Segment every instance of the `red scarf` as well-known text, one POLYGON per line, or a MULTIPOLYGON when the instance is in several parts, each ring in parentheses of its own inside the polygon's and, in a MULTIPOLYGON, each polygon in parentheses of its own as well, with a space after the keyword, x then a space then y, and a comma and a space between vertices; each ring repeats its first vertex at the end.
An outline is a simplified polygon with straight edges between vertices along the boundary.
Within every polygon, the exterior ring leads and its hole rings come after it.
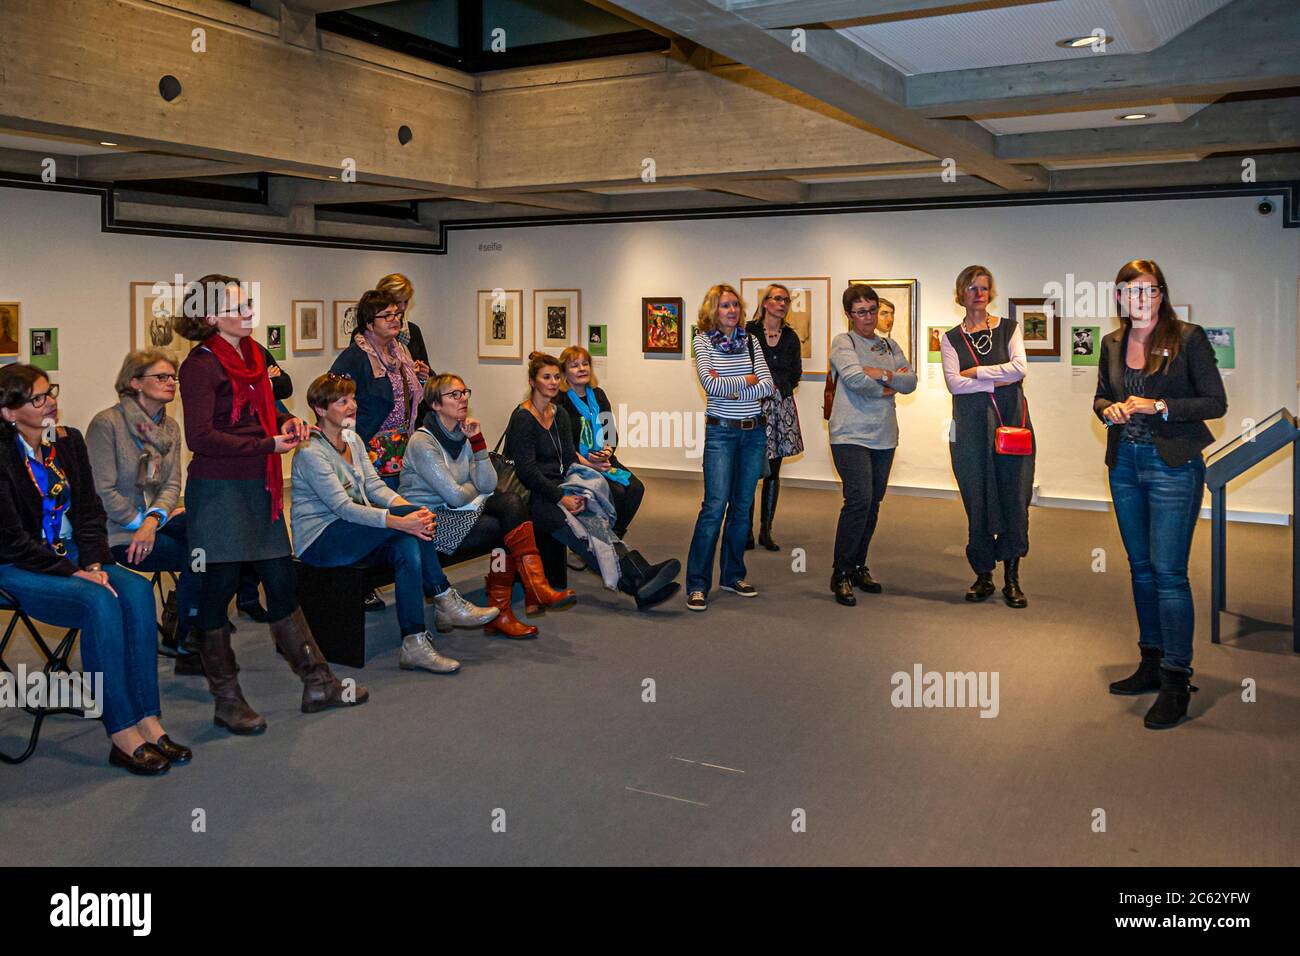
MULTIPOLYGON (((278 425, 274 398, 263 355, 250 336, 241 339, 239 353, 218 333, 204 343, 217 358, 229 379, 233 395, 231 422, 238 422, 246 405, 250 407, 269 438, 275 436, 278 425)), ((274 453, 266 456, 266 486, 272 498, 272 521, 279 520, 283 507, 283 478, 280 456, 274 453)))

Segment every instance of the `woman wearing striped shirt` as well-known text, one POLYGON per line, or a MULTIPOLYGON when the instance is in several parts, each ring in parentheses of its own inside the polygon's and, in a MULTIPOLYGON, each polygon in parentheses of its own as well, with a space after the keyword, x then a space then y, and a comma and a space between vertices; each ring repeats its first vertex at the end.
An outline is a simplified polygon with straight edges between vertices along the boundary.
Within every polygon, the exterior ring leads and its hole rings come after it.
POLYGON ((773 393, 774 384, 761 348, 742 326, 745 308, 738 292, 728 284, 717 284, 708 291, 699 310, 698 333, 694 340, 697 374, 707 396, 705 444, 703 462, 705 491, 690 547, 687 576, 688 608, 694 611, 705 611, 719 533, 722 528, 720 587, 745 597, 756 597, 757 591, 745 579, 744 546, 751 529, 753 498, 766 450, 766 422, 759 401, 773 393))

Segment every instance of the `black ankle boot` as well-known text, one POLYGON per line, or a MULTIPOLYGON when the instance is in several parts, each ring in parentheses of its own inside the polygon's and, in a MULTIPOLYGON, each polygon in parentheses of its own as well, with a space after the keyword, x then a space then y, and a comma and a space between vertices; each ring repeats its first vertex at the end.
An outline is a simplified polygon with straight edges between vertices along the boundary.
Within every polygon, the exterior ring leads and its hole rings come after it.
POLYGON ((846 606, 856 606, 856 598, 850 573, 835 570, 831 576, 830 587, 837 603, 846 606))
POLYGON ((965 594, 965 600, 972 602, 983 602, 995 592, 992 572, 977 572, 977 577, 965 594))
POLYGON ((854 569, 849 575, 853 586, 867 593, 882 593, 883 587, 873 579, 867 567, 864 565, 854 569))
POLYGON ((619 553, 620 569, 619 589, 635 598, 638 610, 644 610, 662 603, 674 595, 680 588, 680 584, 675 580, 681 569, 680 561, 673 559, 652 565, 637 551, 627 549, 619 545, 617 549, 619 553))
POLYGON ((1161 667, 1159 693, 1156 700, 1144 718, 1144 726, 1149 729, 1167 729, 1175 726, 1186 717, 1190 699, 1190 693, 1198 688, 1190 684, 1191 673, 1183 671, 1177 671, 1161 667))
POLYGON ((1160 690, 1160 665, 1163 655, 1162 648, 1140 646, 1141 659, 1135 672, 1127 678, 1113 682, 1109 686, 1110 693, 1118 695, 1136 695, 1160 690))
POLYGON ((1002 590, 1007 606, 1018 609, 1027 607, 1027 600, 1019 584, 1018 574, 1019 558, 1004 561, 1004 586, 1002 590))

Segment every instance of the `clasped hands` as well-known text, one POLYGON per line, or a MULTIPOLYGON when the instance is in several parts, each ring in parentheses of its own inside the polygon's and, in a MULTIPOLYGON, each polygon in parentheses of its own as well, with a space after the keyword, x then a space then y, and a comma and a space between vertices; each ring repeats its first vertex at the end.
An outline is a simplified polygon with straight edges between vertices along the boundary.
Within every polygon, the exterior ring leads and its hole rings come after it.
POLYGON ((1116 424, 1126 424, 1134 414, 1156 415, 1155 400, 1148 398, 1136 396, 1131 396, 1124 401, 1114 403, 1102 410, 1102 416, 1109 422, 1116 424))

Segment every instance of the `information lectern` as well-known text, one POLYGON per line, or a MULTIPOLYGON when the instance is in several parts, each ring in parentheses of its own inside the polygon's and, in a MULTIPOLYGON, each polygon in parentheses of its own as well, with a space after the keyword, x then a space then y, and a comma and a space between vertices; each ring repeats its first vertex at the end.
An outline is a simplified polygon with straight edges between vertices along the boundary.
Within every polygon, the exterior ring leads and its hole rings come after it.
MULTIPOLYGON (((1226 589, 1226 487, 1229 482, 1300 438, 1300 428, 1294 415, 1288 409, 1280 409, 1215 452, 1207 461, 1206 483, 1212 493, 1212 643, 1220 643, 1220 613, 1225 609, 1226 589)), ((1300 512, 1300 448, 1293 455, 1292 561, 1292 612, 1293 650, 1300 654, 1300 624, 1295 617, 1300 605, 1300 534, 1297 530, 1296 519, 1300 512)))

